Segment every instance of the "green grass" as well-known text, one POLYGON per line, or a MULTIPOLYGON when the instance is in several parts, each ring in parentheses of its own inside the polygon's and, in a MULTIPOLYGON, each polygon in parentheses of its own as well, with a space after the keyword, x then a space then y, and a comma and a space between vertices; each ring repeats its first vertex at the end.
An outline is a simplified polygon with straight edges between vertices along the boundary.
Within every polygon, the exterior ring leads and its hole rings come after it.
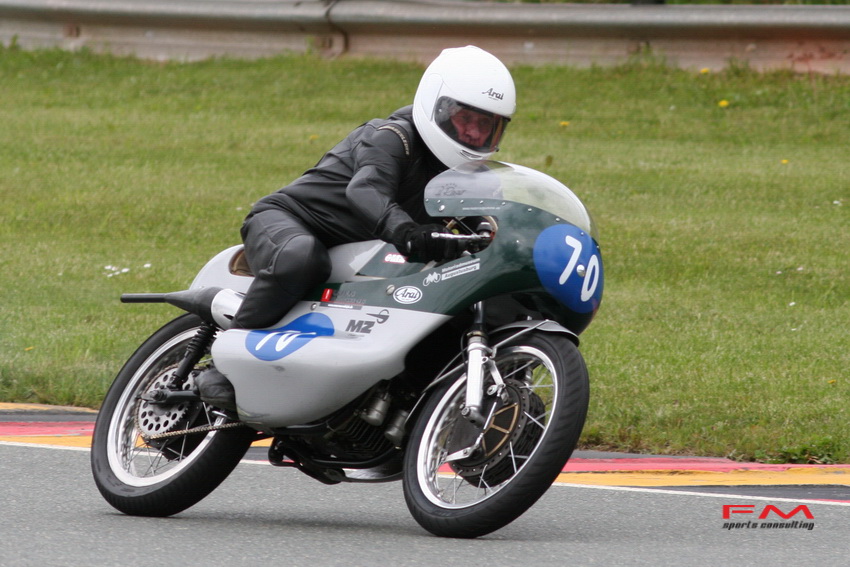
MULTIPOLYGON (((583 338, 582 348, 592 375, 592 403, 584 437, 585 447, 658 453, 730 456, 741 460, 849 462, 850 339, 850 227, 850 78, 839 76, 760 74, 735 66, 722 73, 697 73, 671 69, 645 56, 618 68, 515 67, 520 104, 499 158, 535 167, 565 182, 587 202, 600 228, 607 280, 602 309, 583 338)), ((164 306, 121 305, 120 293, 183 289, 211 254, 239 241, 238 228, 252 202, 294 178, 355 125, 408 103, 423 69, 413 64, 288 57, 249 62, 220 60, 191 64, 158 64, 82 53, 0 49, 0 290, 0 400, 97 406, 110 381, 135 346, 178 311, 164 306)))

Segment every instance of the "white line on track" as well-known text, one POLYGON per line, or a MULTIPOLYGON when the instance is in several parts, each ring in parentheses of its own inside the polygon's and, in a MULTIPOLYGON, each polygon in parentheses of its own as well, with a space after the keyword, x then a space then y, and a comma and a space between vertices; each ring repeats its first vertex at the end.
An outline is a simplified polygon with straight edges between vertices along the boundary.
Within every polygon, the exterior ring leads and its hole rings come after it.
POLYGON ((582 488, 629 492, 652 493, 657 493, 673 495, 699 496, 713 498, 728 498, 765 501, 780 502, 805 503, 823 505, 850 507, 850 502, 842 502, 826 500, 810 499, 800 499, 776 497, 754 496, 743 494, 731 494, 711 493, 692 491, 661 489, 638 487, 606 486, 555 482, 553 486, 576 488, 582 488))
MULTIPOLYGON (((850 507, 850 502, 841 502, 826 500, 755 496, 743 494, 726 494, 676 490, 635 487, 589 485, 556 482, 551 486, 559 487, 591 489, 615 491, 660 494, 682 496, 693 496, 715 498, 739 499, 762 501, 799 503, 846 507, 850 507)), ((80 447, 70 447, 54 445, 0 441, 0 445, 7 446, 20 446, 36 448, 90 452, 90 448, 80 447)), ((241 464, 268 465, 269 463, 252 459, 242 459, 241 464)))

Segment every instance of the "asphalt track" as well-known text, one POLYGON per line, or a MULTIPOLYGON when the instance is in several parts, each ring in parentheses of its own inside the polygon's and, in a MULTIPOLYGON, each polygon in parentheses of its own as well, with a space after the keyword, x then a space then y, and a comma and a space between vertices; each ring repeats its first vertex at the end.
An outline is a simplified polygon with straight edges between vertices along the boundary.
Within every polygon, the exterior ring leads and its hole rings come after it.
MULTIPOLYGON (((655 456, 585 451, 576 451, 556 482, 568 485, 610 487, 641 490, 679 491, 745 496, 750 498, 783 499, 850 503, 850 465, 809 465, 742 463, 723 458, 655 456)), ((90 447, 91 435, 97 413, 91 410, 43 405, 0 403, 0 444, 42 445, 85 449, 90 447)), ((249 451, 246 460, 265 461, 265 445, 261 442, 249 451)))

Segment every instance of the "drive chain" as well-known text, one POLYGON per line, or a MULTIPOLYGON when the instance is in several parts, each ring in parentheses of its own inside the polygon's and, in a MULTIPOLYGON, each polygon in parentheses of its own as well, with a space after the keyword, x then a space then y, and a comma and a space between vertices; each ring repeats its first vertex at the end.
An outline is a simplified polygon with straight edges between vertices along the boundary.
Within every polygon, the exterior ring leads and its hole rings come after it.
POLYGON ((241 422, 231 422, 226 424, 200 426, 184 430, 174 431, 157 434, 149 437, 141 435, 143 440, 147 443, 154 441, 193 434, 200 433, 205 433, 213 431, 228 429, 232 429, 246 426, 241 422))

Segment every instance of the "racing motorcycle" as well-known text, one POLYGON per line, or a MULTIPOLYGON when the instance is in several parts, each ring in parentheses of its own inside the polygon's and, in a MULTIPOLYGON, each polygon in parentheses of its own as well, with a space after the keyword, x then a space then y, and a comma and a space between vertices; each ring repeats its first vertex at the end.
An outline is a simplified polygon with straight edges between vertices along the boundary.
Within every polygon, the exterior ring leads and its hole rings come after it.
POLYGON ((463 241, 463 256, 440 264, 409 262, 390 245, 378 240, 332 247, 332 275, 270 329, 227 328, 252 278, 240 245, 217 254, 201 269, 188 289, 169 293, 124 294, 123 302, 166 302, 186 311, 150 336, 122 367, 103 401, 93 434, 91 462, 94 479, 105 500, 125 514, 162 517, 179 513, 205 498, 231 473, 253 443, 264 439, 271 465, 294 468, 323 483, 401 481, 408 509, 421 527, 439 536, 473 538, 507 526, 533 505, 557 478, 577 444, 588 410, 589 379, 577 338, 597 313, 603 290, 603 265, 590 214, 576 195, 556 179, 524 166, 488 161, 469 163, 436 176, 425 188, 424 203, 428 215, 446 220, 452 230, 445 237, 463 241), (213 364, 234 386, 236 409, 216 407, 202 401, 194 379, 213 364))

